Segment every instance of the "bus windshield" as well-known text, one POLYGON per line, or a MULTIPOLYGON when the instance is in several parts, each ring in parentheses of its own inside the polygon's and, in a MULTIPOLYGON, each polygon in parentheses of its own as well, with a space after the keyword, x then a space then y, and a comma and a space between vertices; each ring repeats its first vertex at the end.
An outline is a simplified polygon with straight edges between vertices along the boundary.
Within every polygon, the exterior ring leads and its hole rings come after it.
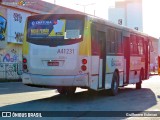
POLYGON ((43 19, 42 19, 43 17, 39 19, 36 18, 38 17, 32 17, 28 19, 28 26, 27 41, 32 43, 40 45, 57 46, 63 45, 72 44, 82 41, 83 35, 83 31, 84 23, 82 19, 72 18, 57 17, 51 16, 50 17, 43 19))
POLYGON ((0 40, 5 40, 5 36, 4 33, 5 35, 6 25, 7 21, 6 20, 4 17, 0 16, 0 40))

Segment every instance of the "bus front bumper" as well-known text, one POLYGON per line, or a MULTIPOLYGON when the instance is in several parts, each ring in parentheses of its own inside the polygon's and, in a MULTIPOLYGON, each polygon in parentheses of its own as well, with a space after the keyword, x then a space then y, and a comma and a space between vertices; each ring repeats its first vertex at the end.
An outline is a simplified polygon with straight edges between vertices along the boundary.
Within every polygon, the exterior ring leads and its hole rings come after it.
POLYGON ((39 86, 44 87, 42 86, 48 87, 46 86, 50 87, 63 86, 70 86, 85 87, 89 87, 89 83, 88 74, 85 74, 73 76, 55 76, 39 75, 31 74, 23 73, 22 77, 22 81, 24 84, 31 85, 39 86))

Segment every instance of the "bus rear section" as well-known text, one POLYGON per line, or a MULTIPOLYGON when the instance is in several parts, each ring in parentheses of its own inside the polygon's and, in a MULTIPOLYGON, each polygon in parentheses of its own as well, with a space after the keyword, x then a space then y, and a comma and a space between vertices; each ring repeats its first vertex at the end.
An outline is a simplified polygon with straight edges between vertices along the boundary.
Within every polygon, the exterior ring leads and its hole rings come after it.
POLYGON ((34 16, 28 17, 25 34, 26 35, 23 46, 23 70, 24 72, 22 77, 23 83, 28 85, 40 87, 53 87, 57 88, 59 93, 63 94, 70 93, 74 93, 77 86, 84 87, 88 87, 88 83, 87 64, 87 58, 89 57, 80 56, 80 50, 81 45, 84 41, 84 35, 85 17, 82 15, 44 15, 38 15, 34 16))

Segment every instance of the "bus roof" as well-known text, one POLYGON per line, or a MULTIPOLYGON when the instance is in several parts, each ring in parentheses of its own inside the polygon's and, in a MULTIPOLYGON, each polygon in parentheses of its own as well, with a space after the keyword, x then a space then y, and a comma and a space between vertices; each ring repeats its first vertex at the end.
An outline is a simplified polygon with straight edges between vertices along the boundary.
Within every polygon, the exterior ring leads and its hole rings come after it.
POLYGON ((147 34, 136 30, 125 26, 119 25, 105 19, 95 16, 83 13, 79 13, 75 14, 41 14, 29 16, 28 18, 36 17, 37 18, 43 18, 40 16, 44 16, 47 15, 48 17, 53 15, 57 16, 55 15, 60 16, 67 16, 71 17, 75 16, 74 17, 78 16, 85 17, 89 20, 94 21, 92 22, 97 22, 101 24, 107 25, 108 26, 113 27, 120 30, 131 33, 136 34, 138 34, 142 36, 149 37, 151 39, 157 39, 157 38, 150 36, 147 34))
POLYGON ((130 32, 130 33, 139 34, 139 35, 149 37, 151 39, 158 39, 152 36, 150 36, 147 34, 136 30, 128 27, 126 26, 119 25, 105 19, 100 18, 95 16, 89 15, 87 15, 89 19, 90 19, 94 22, 96 22, 107 25, 108 26, 113 27, 117 29, 119 29, 123 31, 130 32))

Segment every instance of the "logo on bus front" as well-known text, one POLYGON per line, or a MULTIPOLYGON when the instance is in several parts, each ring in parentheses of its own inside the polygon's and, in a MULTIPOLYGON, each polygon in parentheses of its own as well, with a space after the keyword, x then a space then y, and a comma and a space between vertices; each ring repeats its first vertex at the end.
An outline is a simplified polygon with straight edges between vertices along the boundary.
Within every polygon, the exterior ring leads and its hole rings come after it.
POLYGON ((49 20, 45 21, 32 21, 32 26, 37 25, 48 25, 52 24, 52 21, 47 21, 49 20))

